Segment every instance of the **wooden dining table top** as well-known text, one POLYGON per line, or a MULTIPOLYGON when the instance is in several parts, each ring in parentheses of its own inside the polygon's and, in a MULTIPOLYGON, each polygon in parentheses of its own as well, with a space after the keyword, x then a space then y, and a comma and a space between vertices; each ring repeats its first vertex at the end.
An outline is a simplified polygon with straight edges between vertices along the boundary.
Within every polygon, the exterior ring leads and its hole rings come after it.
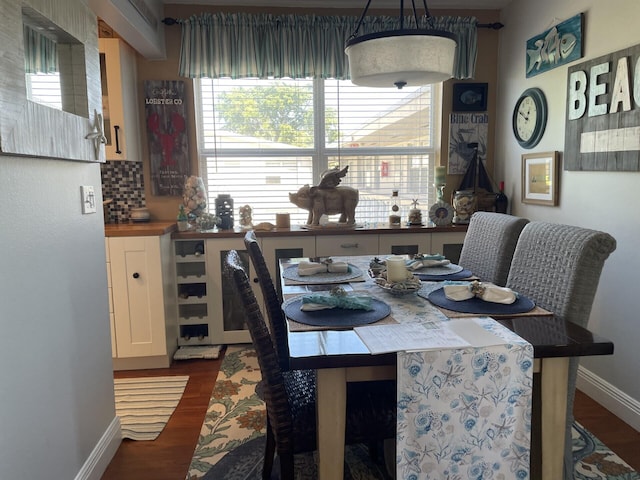
MULTIPOLYGON (((318 330, 292 331, 288 329, 289 365, 291 369, 309 369, 366 366, 387 365, 396 363, 396 352, 372 355, 353 329, 333 330, 328 329, 318 330)), ((576 324, 551 315, 539 316, 516 316, 508 318, 495 319, 533 345, 535 358, 567 357, 601 355, 611 355, 614 350, 613 342, 587 329, 576 324)), ((300 259, 280 259, 281 272, 285 266, 297 263, 300 259)), ((290 288, 282 281, 282 293, 286 296, 289 291, 297 291, 295 287, 290 288)))

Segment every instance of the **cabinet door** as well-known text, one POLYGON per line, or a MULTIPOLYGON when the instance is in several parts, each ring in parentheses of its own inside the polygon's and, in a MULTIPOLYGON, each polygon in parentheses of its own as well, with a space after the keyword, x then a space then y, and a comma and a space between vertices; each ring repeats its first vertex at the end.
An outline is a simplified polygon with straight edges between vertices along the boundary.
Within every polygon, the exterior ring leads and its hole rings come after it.
POLYGON ((316 237, 316 256, 343 256, 366 255, 374 255, 378 253, 378 234, 367 235, 362 234, 360 235, 320 235, 316 237))
POLYGON ((267 237, 261 239, 261 248, 268 268, 275 286, 279 293, 281 293, 279 260, 283 258, 310 257, 316 257, 316 238, 312 236, 310 237, 267 237))
POLYGON ((423 233, 405 234, 379 234, 379 249, 378 253, 381 255, 389 254, 402 255, 409 254, 414 255, 420 253, 429 253, 431 249, 431 233, 423 233))
POLYGON ((466 233, 467 232, 436 232, 431 234, 431 254, 442 254, 453 263, 459 262, 460 254, 466 233))
POLYGON ((262 296, 258 283, 253 281, 255 277, 248 253, 245 248, 243 238, 235 238, 233 239, 207 239, 206 243, 207 273, 208 282, 215 299, 212 312, 210 314, 210 326, 214 343, 219 344, 251 343, 251 338, 245 322, 242 299, 236 296, 230 284, 224 280, 222 268, 226 259, 228 252, 233 249, 238 251, 252 284, 253 290, 257 298, 259 305, 263 305, 262 296))
POLYGON ((163 288, 163 278, 160 239, 156 237, 111 237, 109 242, 116 344, 118 358, 164 355, 167 353, 163 288))
POLYGON ((99 44, 103 109, 104 131, 107 140, 106 147, 106 160, 125 160, 140 161, 140 141, 138 109, 139 108, 136 78, 136 55, 132 48, 122 41, 115 38, 99 38, 99 44))

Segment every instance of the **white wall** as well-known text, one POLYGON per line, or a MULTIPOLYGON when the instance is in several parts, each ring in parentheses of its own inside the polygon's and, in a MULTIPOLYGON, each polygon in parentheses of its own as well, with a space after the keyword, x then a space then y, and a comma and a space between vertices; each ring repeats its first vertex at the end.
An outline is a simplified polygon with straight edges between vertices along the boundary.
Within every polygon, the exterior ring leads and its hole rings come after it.
MULTIPOLYGON (((0 155, 0 317, 0 479, 52 479, 61 480, 98 478, 119 443, 119 425, 115 416, 103 226, 100 189, 100 164, 84 162, 41 159, 0 155), (94 185, 97 191, 98 213, 86 215, 81 214, 80 185, 94 185)), ((41 4, 54 1, 57 6, 82 6, 83 0, 42 0, 41 4)), ((19 8, 13 0, 1 0, 4 6, 11 4, 19 8)), ((82 8, 76 8, 77 16, 81 17, 82 8)), ((5 18, 0 18, 0 28, 4 27, 5 18)), ((85 136, 89 128, 76 134, 85 136)))
POLYGON ((640 30, 636 24, 640 14, 640 3, 635 0, 514 0, 502 13, 501 21, 507 26, 500 32, 496 153, 496 179, 505 179, 514 214, 532 219, 572 224, 608 232, 617 239, 617 249, 606 262, 588 327, 615 342, 615 352, 613 356, 583 357, 581 366, 603 381, 604 390, 609 392, 597 399, 640 430, 640 385, 637 381, 637 374, 640 370, 640 329, 637 284, 640 271, 640 255, 637 247, 640 236, 640 215, 637 211, 637 194, 640 187, 640 172, 592 172, 562 171, 560 181, 560 206, 555 208, 520 204, 521 154, 529 152, 520 148, 512 134, 511 121, 514 103, 526 88, 539 87, 545 92, 549 107, 549 119, 544 137, 531 152, 563 151, 566 101, 567 66, 562 66, 529 79, 525 79, 525 52, 528 39, 581 12, 585 14, 584 37, 584 56, 578 63, 640 43, 640 30))
POLYGON ((0 361, 0 424, 0 479, 74 479, 115 417, 105 263, 104 232, 101 214, 81 215, 80 185, 100 185, 99 164, 0 156, 0 197, 4 206, 0 209, 0 361))

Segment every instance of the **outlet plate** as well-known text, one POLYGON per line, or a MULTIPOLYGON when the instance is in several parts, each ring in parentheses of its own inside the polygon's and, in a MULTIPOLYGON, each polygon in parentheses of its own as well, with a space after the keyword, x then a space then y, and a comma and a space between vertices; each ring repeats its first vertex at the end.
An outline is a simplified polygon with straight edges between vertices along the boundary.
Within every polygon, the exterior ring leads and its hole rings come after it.
POLYGON ((82 213, 84 214, 97 213, 96 199, 95 195, 94 186, 81 186, 81 195, 82 213))

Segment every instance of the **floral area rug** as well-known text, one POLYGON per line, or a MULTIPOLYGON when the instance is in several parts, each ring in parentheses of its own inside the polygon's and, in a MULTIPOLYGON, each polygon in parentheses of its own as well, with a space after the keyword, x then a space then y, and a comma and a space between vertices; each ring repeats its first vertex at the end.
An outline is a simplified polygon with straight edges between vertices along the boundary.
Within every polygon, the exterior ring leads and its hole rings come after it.
MULTIPOLYGON (((194 454, 187 476, 187 480, 260 480, 263 456, 266 419, 264 404, 255 393, 256 386, 261 379, 257 358, 252 347, 247 344, 227 348, 216 382, 194 454)), ((640 475, 582 426, 575 422, 572 434, 575 465, 574 480, 640 480, 640 475)), ((362 445, 346 447, 344 480, 391 480, 383 465, 372 462, 367 448, 362 445)), ((313 480, 317 478, 316 453, 295 455, 297 480, 313 480)), ((277 458, 271 479, 279 479, 277 458)))

